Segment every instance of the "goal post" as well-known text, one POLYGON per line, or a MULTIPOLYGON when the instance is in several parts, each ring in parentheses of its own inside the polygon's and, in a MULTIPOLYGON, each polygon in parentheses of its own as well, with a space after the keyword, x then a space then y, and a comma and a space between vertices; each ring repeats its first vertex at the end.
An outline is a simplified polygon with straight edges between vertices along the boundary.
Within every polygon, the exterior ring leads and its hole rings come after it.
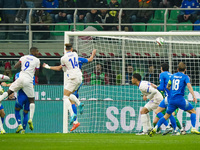
MULTIPOLYGON (((159 85, 159 75, 161 72, 160 67, 162 63, 168 63, 172 74, 177 71, 177 66, 180 61, 183 61, 187 66, 186 74, 190 76, 192 85, 198 100, 200 99, 200 84, 199 80, 200 74, 200 32, 65 32, 64 43, 69 43, 73 44, 73 48, 77 50, 79 56, 82 57, 89 58, 93 49, 97 50, 96 56, 92 62, 84 64, 82 68, 83 78, 83 84, 79 91, 79 98, 85 105, 85 110, 83 115, 78 115, 78 120, 81 125, 73 132, 94 133, 133 133, 141 131, 140 114, 140 110, 147 103, 142 100, 141 93, 137 87, 131 84, 131 77, 133 73, 140 73, 143 80, 147 80, 155 84, 159 85), (162 37, 165 43, 161 46, 156 45, 155 41, 157 37, 162 37)), ((178 113, 178 118, 183 126, 187 129, 188 131, 191 125, 187 114, 181 110, 178 113)), ((66 133, 71 126, 67 126, 68 120, 66 107, 63 107, 63 132, 66 133)), ((196 127, 200 126, 199 118, 200 110, 200 104, 191 102, 196 109, 197 113, 197 120, 196 127)), ((185 93, 185 99, 192 101, 188 88, 185 93)), ((150 113, 152 124, 155 113, 150 113)))

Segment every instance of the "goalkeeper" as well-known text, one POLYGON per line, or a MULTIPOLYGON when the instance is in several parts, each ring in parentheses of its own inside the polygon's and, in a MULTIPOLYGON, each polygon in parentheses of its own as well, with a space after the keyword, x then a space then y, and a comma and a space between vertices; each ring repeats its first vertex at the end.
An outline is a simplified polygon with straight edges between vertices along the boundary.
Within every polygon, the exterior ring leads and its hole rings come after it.
MULTIPOLYGON (((157 118, 162 118, 160 117, 164 116, 168 103, 168 98, 170 93, 168 89, 166 88, 167 86, 167 84, 172 74, 169 71, 168 73, 169 69, 169 65, 167 63, 163 63, 162 65, 161 63, 161 72, 159 80, 161 85, 157 86, 153 84, 152 85, 152 86, 160 91, 164 91, 166 97, 163 100, 159 105, 159 106, 156 111, 157 116, 156 117, 154 120, 153 124, 156 125, 156 123, 157 123, 159 119, 157 118)), ((176 119, 176 123, 181 132, 181 134, 185 134, 185 132, 182 128, 179 121, 178 120, 176 116, 176 115, 178 111, 177 109, 173 114, 174 118, 176 119)), ((168 134, 168 133, 173 131, 173 128, 167 128, 166 132, 162 134, 164 135, 168 134)), ((175 134, 180 134, 175 131, 174 135, 175 134)))

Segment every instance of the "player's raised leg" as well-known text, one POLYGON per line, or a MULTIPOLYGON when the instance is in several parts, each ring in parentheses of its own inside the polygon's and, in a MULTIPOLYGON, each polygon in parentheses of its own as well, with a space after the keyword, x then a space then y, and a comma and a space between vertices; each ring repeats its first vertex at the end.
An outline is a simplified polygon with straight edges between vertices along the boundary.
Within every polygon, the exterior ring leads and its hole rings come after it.
POLYGON ((71 117, 70 121, 70 125, 73 123, 77 116, 74 112, 73 112, 71 103, 70 102, 69 97, 72 92, 66 89, 64 89, 64 96, 63 100, 65 101, 65 105, 67 106, 65 106, 70 113, 71 117))
POLYGON ((84 103, 80 102, 78 98, 73 94, 70 95, 70 100, 74 102, 78 105, 80 113, 81 114, 83 114, 83 111, 84 103))

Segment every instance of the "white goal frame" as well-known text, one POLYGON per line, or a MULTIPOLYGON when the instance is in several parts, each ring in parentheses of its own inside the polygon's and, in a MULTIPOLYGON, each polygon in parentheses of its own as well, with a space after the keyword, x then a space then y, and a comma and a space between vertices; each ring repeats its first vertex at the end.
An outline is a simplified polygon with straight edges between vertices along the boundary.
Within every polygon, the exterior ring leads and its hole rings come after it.
MULTIPOLYGON (((101 31, 95 32, 89 31, 91 32, 83 32, 85 31, 79 32, 81 31, 77 32, 68 31, 64 33, 64 44, 70 42, 70 36, 123 36, 121 37, 126 36, 124 37, 131 36, 151 36, 160 37, 169 36, 167 37, 174 36, 200 36, 200 32, 107 32, 101 31)), ((68 112, 67 108, 64 107, 65 106, 65 102, 63 101, 63 133, 68 133, 68 112)), ((172 69, 170 64, 172 63, 170 60, 171 55, 170 50, 170 46, 169 48, 169 67, 170 65, 169 71, 173 70, 172 69)), ((122 72, 122 84, 124 83, 123 78, 124 75, 125 77, 125 73, 122 72)), ((66 74, 64 74, 64 84, 66 81, 66 74)), ((123 63, 122 61, 122 67, 124 66, 125 69, 125 62, 123 63)), ((124 50, 122 47, 122 54, 124 50)), ((126 57, 122 55, 122 57, 123 57, 125 58, 126 57)), ((65 49, 64 52, 65 54, 65 49)))

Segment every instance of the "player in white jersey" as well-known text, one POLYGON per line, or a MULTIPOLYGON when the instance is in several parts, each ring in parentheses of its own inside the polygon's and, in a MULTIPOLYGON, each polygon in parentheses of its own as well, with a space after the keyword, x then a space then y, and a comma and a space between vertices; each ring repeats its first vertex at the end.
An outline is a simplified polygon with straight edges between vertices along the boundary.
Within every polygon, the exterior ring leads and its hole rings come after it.
MULTIPOLYGON (((72 52, 73 49, 71 44, 65 44, 65 48, 66 52, 65 54, 61 59, 61 65, 59 66, 49 66, 48 64, 44 64, 43 66, 44 68, 53 70, 60 71, 62 68, 63 70, 63 71, 67 73, 67 80, 65 84, 64 85, 64 95, 63 99, 66 103, 66 106, 69 111, 71 115, 70 125, 73 123, 77 116, 76 113, 75 115, 72 109, 72 106, 69 100, 70 99, 70 95, 76 91, 81 84, 82 82, 82 73, 80 69, 79 70, 78 60, 78 56, 76 52, 72 52)), ((77 99, 76 96, 75 99, 77 99)))
POLYGON ((138 86, 140 91, 141 91, 143 95, 143 99, 145 102, 148 98, 150 100, 142 109, 140 112, 141 116, 141 121, 143 128, 143 132, 137 135, 147 135, 147 129, 148 131, 151 127, 151 123, 149 113, 151 111, 155 111, 160 103, 163 99, 163 97, 161 93, 156 89, 152 87, 150 82, 146 81, 141 81, 141 75, 137 73, 134 73, 132 77, 132 84, 138 86))
POLYGON ((34 96, 33 79, 34 75, 36 75, 39 73, 40 61, 37 57, 39 53, 38 54, 38 50, 36 47, 32 47, 31 49, 30 47, 30 55, 26 55, 21 57, 14 67, 15 68, 19 68, 21 64, 21 70, 19 78, 13 82, 8 91, 3 93, 0 97, 0 102, 5 98, 14 92, 15 92, 21 89, 24 91, 28 98, 30 103, 30 118, 28 122, 29 126, 30 129, 33 130, 33 124, 32 120, 34 115, 35 107, 34 96))

